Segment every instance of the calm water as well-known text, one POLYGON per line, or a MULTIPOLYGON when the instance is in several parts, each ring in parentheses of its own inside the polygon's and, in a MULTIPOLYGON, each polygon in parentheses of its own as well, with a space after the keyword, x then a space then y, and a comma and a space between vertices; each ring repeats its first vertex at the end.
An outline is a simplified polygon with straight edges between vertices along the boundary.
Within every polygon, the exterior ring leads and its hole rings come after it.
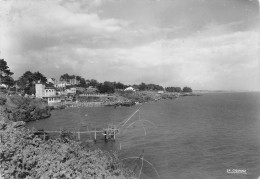
MULTIPOLYGON (((227 179, 248 178, 257 179, 260 175, 260 93, 224 93, 220 94, 207 94, 197 97, 187 97, 144 104, 141 109, 125 126, 129 127, 118 135, 115 143, 104 144, 101 140, 96 143, 104 149, 118 149, 121 144, 120 158, 139 156, 144 150, 144 158, 154 165, 162 179, 189 179, 193 178, 204 179, 227 179), (246 170, 247 174, 227 174, 227 169, 241 169, 246 170), (130 126, 133 121, 137 121, 130 126)), ((111 107, 91 108, 81 108, 67 109, 59 111, 53 111, 51 118, 42 120, 28 124, 29 127, 43 128, 51 130, 63 127, 80 130, 90 129, 96 127, 106 127, 106 124, 113 123, 118 123, 130 116, 139 106, 132 107, 123 107, 115 109, 111 107)), ((144 162, 142 178, 156 178, 156 174, 150 165, 144 162)), ((142 163, 128 158, 125 162, 129 167, 134 168, 136 164, 140 167, 142 163)), ((84 140, 90 136, 80 136, 84 140)))

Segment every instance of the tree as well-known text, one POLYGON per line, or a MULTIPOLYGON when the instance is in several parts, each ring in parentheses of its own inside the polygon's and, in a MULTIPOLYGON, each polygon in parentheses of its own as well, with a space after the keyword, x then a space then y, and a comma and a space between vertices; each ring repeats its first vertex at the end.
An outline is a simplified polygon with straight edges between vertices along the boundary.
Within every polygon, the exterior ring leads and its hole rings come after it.
POLYGON ((19 78, 17 82, 21 89, 27 94, 34 94, 35 92, 35 83, 37 83, 39 81, 43 83, 45 83, 47 82, 47 78, 42 74, 40 72, 36 72, 32 73, 31 71, 27 71, 20 77, 19 78))
POLYGON ((182 91, 181 87, 175 87, 175 92, 181 92, 182 91))
POLYGON ((116 89, 125 89, 126 88, 126 84, 125 86, 124 84, 119 82, 117 83, 115 82, 114 84, 116 89))
POLYGON ((100 93, 114 93, 115 91, 115 86, 113 82, 105 81, 104 83, 100 83, 97 85, 97 89, 98 89, 100 93))
POLYGON ((71 76, 70 75, 66 73, 66 74, 61 75, 60 77, 60 81, 64 81, 69 82, 69 81, 71 78, 71 76))
POLYGON ((11 76, 13 75, 13 71, 12 73, 7 65, 7 63, 4 59, 0 59, 0 84, 4 84, 8 86, 9 87, 13 85, 14 83, 14 81, 12 77, 11 76))
POLYGON ((15 82, 13 78, 10 76, 5 76, 3 79, 2 83, 8 86, 9 89, 11 86, 14 86, 15 82))
POLYGON ((143 91, 146 90, 147 90, 147 85, 146 84, 142 82, 139 86, 139 90, 143 91))
POLYGON ((89 85, 90 86, 97 87, 98 83, 99 84, 97 80, 93 79, 89 80, 88 86, 89 85))
POLYGON ((79 76, 76 76, 76 80, 80 82, 79 83, 77 86, 81 87, 85 87, 83 88, 87 87, 86 81, 83 77, 79 76))
POLYGON ((192 92, 192 89, 189 87, 184 87, 182 91, 185 92, 192 92))
POLYGON ((36 82, 40 81, 42 83, 46 83, 47 82, 47 78, 39 72, 36 72, 32 74, 33 81, 36 82))
POLYGON ((167 92, 180 92, 183 90, 179 87, 167 87, 165 88, 167 92))

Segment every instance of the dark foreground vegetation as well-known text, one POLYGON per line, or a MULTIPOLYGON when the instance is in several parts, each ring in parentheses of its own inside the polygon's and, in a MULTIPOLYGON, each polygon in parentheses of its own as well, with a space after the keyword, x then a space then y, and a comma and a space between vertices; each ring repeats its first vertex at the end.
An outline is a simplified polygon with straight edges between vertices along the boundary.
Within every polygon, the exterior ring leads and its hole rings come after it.
POLYGON ((45 102, 41 99, 32 99, 27 97, 23 97, 18 95, 12 95, 10 96, 6 94, 2 93, 1 95, 0 93, 0 104, 3 105, 4 103, 4 111, 7 115, 7 118, 12 121, 23 121, 27 122, 41 119, 45 118, 50 117, 51 113, 50 114, 51 107, 48 106, 46 102, 45 102))
POLYGON ((90 148, 85 148, 81 147, 79 142, 74 141, 63 135, 62 138, 45 140, 31 131, 27 129, 22 125, 16 125, 20 122, 11 122, 8 117, 9 115, 6 111, 7 106, 3 99, 0 106, 0 137, 1 141, 0 146, 0 178, 10 178, 45 179, 52 178, 61 179, 67 179, 71 178, 82 179, 92 178, 109 179, 119 179, 134 178, 131 172, 125 169, 118 158, 116 154, 109 154, 99 150, 90 150, 90 148))

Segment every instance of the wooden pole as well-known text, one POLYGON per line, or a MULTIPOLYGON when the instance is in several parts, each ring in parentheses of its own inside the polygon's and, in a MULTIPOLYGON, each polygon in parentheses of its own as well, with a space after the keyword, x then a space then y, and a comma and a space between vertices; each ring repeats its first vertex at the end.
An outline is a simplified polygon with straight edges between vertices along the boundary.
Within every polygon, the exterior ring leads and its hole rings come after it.
POLYGON ((115 129, 116 131, 115 127, 113 131, 113 137, 115 141, 115 129))
POLYGON ((94 142, 96 142, 96 129, 95 127, 94 138, 94 142))
POLYGON ((43 136, 44 142, 46 137, 45 134, 45 129, 43 129, 43 136))
POLYGON ((80 140, 80 132, 78 128, 78 140, 80 140))

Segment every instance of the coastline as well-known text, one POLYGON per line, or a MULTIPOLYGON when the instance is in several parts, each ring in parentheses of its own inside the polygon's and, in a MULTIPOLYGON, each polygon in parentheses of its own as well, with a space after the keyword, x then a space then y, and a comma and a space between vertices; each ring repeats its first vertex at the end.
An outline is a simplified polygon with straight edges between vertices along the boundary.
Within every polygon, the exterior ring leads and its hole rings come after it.
POLYGON ((155 102, 160 100, 171 99, 175 99, 179 97, 192 96, 200 96, 203 94, 191 93, 173 93, 169 92, 160 94, 160 93, 152 91, 140 91, 136 92, 122 92, 116 93, 111 97, 105 100, 103 96, 100 101, 94 101, 96 102, 91 101, 83 100, 72 102, 68 102, 60 104, 60 106, 73 107, 97 107, 106 106, 117 107, 124 106, 128 107, 133 106, 137 104, 140 104, 150 102, 155 102))
POLYGON ((46 139, 25 127, 25 122, 22 121, 14 122, 9 119, 9 115, 5 108, 7 108, 6 104, 7 100, 1 100, 0 111, 0 134, 1 144, 0 142, 1 153, 0 162, 1 160, 0 173, 0 178, 63 178, 67 179, 72 178, 98 178, 133 179, 135 178, 133 174, 129 169, 125 168, 115 153, 110 154, 99 149, 91 150, 80 145, 82 143, 70 139, 69 136, 61 136, 56 139, 46 139))

